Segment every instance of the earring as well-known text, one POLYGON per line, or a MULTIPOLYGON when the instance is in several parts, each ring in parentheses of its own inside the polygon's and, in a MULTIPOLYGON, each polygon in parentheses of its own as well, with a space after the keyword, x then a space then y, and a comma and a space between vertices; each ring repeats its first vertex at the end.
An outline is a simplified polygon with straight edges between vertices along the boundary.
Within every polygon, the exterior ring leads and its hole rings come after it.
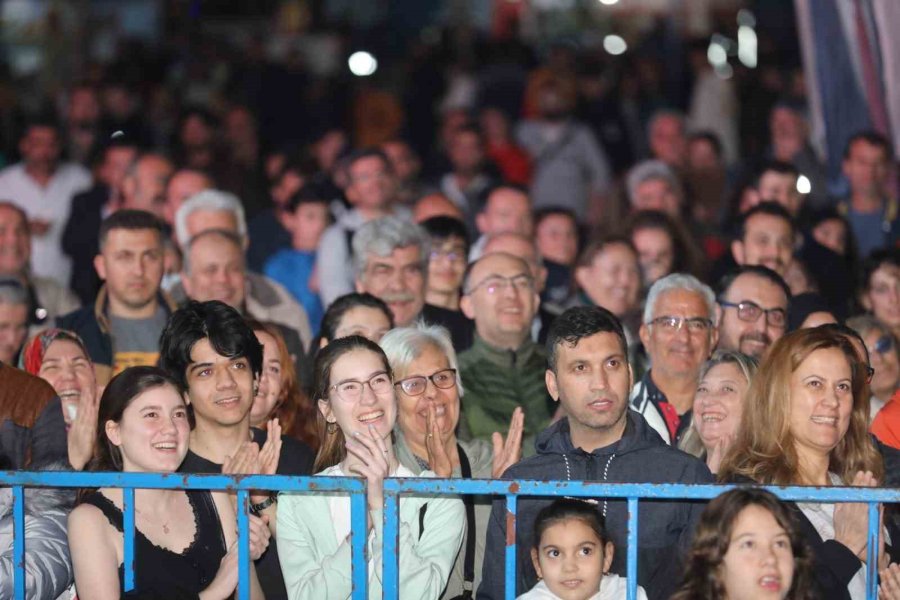
POLYGON ((326 433, 331 434, 337 433, 338 427, 336 422, 326 422, 326 433))

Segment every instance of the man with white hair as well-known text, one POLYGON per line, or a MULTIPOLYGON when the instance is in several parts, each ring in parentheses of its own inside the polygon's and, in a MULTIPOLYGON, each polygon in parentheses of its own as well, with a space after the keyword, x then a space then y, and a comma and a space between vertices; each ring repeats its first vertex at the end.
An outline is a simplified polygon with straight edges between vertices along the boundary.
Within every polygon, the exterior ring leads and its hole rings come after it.
POLYGON ((657 280, 650 288, 645 306, 642 324, 639 331, 640 338, 650 358, 651 368, 633 388, 630 397, 631 408, 643 415, 649 425, 669 444, 675 446, 690 424, 692 405, 698 382, 700 369, 717 343, 718 335, 715 325, 715 296, 711 289, 691 275, 675 273, 657 280))
POLYGON ((5 278, 0 278, 0 362, 15 365, 20 351, 25 341, 28 329, 28 314, 29 304, 26 290, 17 279, 5 278))
POLYGON ((647 160, 637 164, 630 169, 626 177, 626 187, 632 212, 647 210, 654 210, 666 213, 676 219, 680 218, 683 199, 683 192, 681 184, 674 172, 666 163, 660 160, 647 160))
MULTIPOLYGON (((212 230, 230 232, 242 242, 240 267, 245 290, 234 295, 242 300, 242 305, 233 307, 260 321, 270 321, 296 332, 303 348, 309 348, 312 336, 309 322, 306 312, 284 287, 264 275, 246 270, 243 255, 248 243, 247 228, 244 210, 239 199, 231 193, 219 190, 208 189, 200 192, 188 199, 180 206, 175 215, 175 230, 177 243, 186 257, 190 254, 192 240, 201 233, 212 230)), ((188 299, 183 282, 178 282, 168 292, 179 305, 188 299)), ((203 300, 207 294, 202 286, 194 286, 191 299, 203 300)), ((195 261, 186 271, 197 273, 198 266, 195 261)), ((217 257, 210 255, 210 260, 221 262, 225 255, 217 257)), ((216 268, 225 269, 224 264, 216 268)))

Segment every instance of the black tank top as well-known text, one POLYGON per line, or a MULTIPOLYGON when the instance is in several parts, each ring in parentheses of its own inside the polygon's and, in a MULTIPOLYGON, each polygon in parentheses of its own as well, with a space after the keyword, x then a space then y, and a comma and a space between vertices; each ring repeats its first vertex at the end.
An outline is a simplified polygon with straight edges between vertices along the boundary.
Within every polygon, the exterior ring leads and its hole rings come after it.
MULTIPOLYGON (((153 544, 135 527, 135 590, 128 597, 193 598, 211 583, 215 576, 226 550, 220 519, 211 495, 209 491, 186 491, 195 519, 195 536, 193 541, 183 553, 176 553, 153 544)), ((84 498, 83 502, 98 507, 118 531, 123 532, 123 513, 106 497, 96 490, 84 498)), ((120 586, 124 583, 124 566, 120 565, 118 570, 120 586)))

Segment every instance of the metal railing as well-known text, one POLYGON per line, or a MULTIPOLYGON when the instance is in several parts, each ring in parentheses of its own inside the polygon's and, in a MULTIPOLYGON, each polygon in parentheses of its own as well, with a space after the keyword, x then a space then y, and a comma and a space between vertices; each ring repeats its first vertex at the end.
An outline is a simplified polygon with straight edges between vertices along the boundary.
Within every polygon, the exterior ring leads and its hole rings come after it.
MULTIPOLYGON (((14 599, 25 599, 24 487, 88 488, 113 487, 123 488, 124 528, 124 589, 128 591, 134 588, 134 490, 139 488, 225 491, 236 492, 238 501, 239 571, 238 599, 249 600, 249 495, 251 490, 270 490, 290 492, 323 492, 349 495, 351 507, 352 600, 367 600, 367 574, 365 551, 367 528, 365 483, 362 479, 337 477, 304 477, 255 475, 110 473, 0 471, 0 487, 12 487, 14 526, 14 599)), ((488 480, 400 478, 385 480, 383 591, 385 598, 396 599, 399 593, 398 555, 399 501, 401 495, 496 495, 505 497, 509 525, 515 530, 518 498, 524 496, 559 496, 626 499, 628 510, 627 558, 628 600, 635 600, 637 587, 638 509, 640 500, 709 500, 736 486, 667 484, 621 484, 572 481, 488 480)), ((869 520, 868 548, 877 548, 879 543, 879 504, 900 502, 900 489, 837 487, 766 487, 783 500, 833 503, 858 502, 867 504, 869 520)), ((511 600, 516 597, 516 545, 508 544, 505 551, 505 598, 511 600)), ((867 561, 867 599, 877 600, 877 561, 867 561)), ((516 539, 514 531, 506 539, 516 539)))

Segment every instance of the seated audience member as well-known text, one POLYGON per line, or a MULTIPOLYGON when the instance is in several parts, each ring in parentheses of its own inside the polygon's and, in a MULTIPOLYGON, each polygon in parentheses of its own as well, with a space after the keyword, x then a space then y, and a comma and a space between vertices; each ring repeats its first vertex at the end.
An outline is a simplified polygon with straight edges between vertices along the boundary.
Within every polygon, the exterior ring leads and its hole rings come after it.
POLYGON ((876 250, 863 262, 860 278, 859 302, 864 309, 885 325, 890 328, 895 337, 900 336, 900 252, 896 249, 876 250))
POLYGON ((779 161, 770 161, 761 168, 756 179, 756 186, 761 202, 771 201, 780 204, 795 219, 800 216, 804 197, 797 189, 797 181, 800 173, 792 164, 779 161))
POLYGON ((438 193, 431 193, 422 196, 417 199, 413 205, 412 210, 412 217, 415 222, 420 224, 424 221, 431 218, 441 216, 450 217, 462 221, 464 218, 462 211, 450 200, 442 194, 438 193))
POLYGON ((534 218, 534 236, 538 251, 547 270, 547 281, 541 297, 543 303, 550 303, 557 306, 562 306, 570 294, 572 283, 572 272, 578 255, 579 241, 578 223, 574 214, 570 210, 559 207, 549 207, 536 211, 534 218))
POLYGON ((486 157, 484 136, 477 126, 467 124, 452 132, 447 145, 448 170, 439 177, 436 182, 439 191, 460 208, 466 217, 467 222, 472 223, 484 195, 496 182, 492 172, 496 170, 486 157))
POLYGON ((388 215, 402 215, 406 212, 393 209, 397 192, 397 181, 388 159, 381 150, 369 149, 356 152, 348 158, 348 182, 345 193, 352 208, 339 216, 334 224, 327 228, 321 238, 317 255, 316 269, 320 276, 319 287, 323 305, 328 305, 336 298, 353 290, 354 274, 351 268, 355 235, 363 224, 388 215))
POLYGON ((663 212, 655 211, 639 211, 632 214, 625 228, 627 235, 637 251, 641 268, 643 284, 647 289, 657 280, 673 272, 689 273, 697 275, 701 268, 700 251, 694 246, 680 221, 663 212))
MULTIPOLYGON (((24 568, 26 597, 31 600, 50 600, 69 597, 67 590, 73 582, 74 576, 67 535, 67 518, 75 502, 75 490, 61 488, 24 488, 24 511, 25 553, 24 568)), ((14 582, 15 562, 13 544, 15 540, 12 488, 5 487, 0 490, 0 599, 10 600, 14 598, 14 582)), ((48 465, 31 465, 31 470, 69 470, 63 461, 48 465)), ((12 469, 10 461, 0 452, 0 471, 12 469)))
POLYGON ((681 586, 671 600, 707 600, 713 598, 735 600, 745 598, 776 598, 782 600, 812 600, 819 597, 815 590, 812 554, 793 511, 770 492, 761 489, 745 488, 725 492, 710 502, 701 516, 681 586))
MULTIPOLYGON (((135 493, 135 593, 140 597, 196 597, 227 598, 235 591, 239 571, 236 519, 232 502, 225 492, 137 489, 135 493)), ((96 454, 90 467, 94 471, 151 472, 174 473, 187 453, 190 430, 188 410, 178 382, 157 367, 133 367, 125 370, 113 378, 106 387, 100 401, 96 454)), ((68 537, 79 598, 118 598, 123 588, 123 491, 119 488, 101 488, 88 494, 68 518, 68 537)), ((269 531, 262 519, 251 514, 250 556, 255 559, 264 552, 269 542, 269 531)), ((249 565, 251 598, 264 598, 253 564, 249 565)))
POLYGON ((147 152, 139 155, 126 170, 121 185, 120 208, 132 210, 143 210, 163 219, 165 214, 166 198, 166 185, 173 171, 173 164, 165 157, 155 152, 147 152))
POLYGON ((366 292, 347 294, 336 299, 327 309, 322 321, 317 349, 322 348, 338 338, 358 335, 378 343, 385 334, 394 327, 393 316, 388 306, 380 299, 366 292))
MULTIPOLYGON (((535 518, 531 559, 539 581, 531 590, 519 596, 517 600, 614 600, 624 598, 627 593, 627 579, 608 572, 616 551, 605 526, 605 518, 594 504, 584 500, 561 498, 541 510, 535 518)), ((647 596, 642 587, 638 586, 637 595, 638 600, 646 600, 647 596)))
POLYGON ((46 329, 30 340, 23 350, 19 363, 19 368, 41 378, 52 386, 60 399, 67 436, 69 465, 76 470, 82 470, 91 458, 96 435, 99 394, 94 369, 84 343, 76 334, 61 329, 46 329))
POLYGON ((717 286, 717 300, 716 319, 718 331, 718 349, 740 352, 758 359, 762 358, 774 342, 785 334, 788 323, 788 311, 791 300, 790 291, 783 279, 775 272, 763 265, 737 267, 721 279, 717 286))
POLYGON ((685 115, 679 111, 669 108, 662 108, 652 114, 647 124, 647 143, 651 154, 653 158, 667 165, 672 169, 679 171, 684 168, 687 157, 687 144, 685 115))
POLYGON ((314 270, 316 259, 316 252, 321 236, 329 221, 328 199, 314 187, 306 186, 290 197, 280 219, 291 236, 291 246, 277 251, 266 261, 263 271, 265 275, 284 286, 303 307, 309 320, 312 335, 316 335, 322 317, 323 309, 317 288, 318 275, 314 270))
MULTIPOLYGON (((202 473, 307 475, 311 474, 313 454, 309 447, 296 439, 281 435, 281 427, 276 418, 268 422, 265 430, 250 428, 250 414, 263 368, 263 350, 252 330, 236 310, 220 301, 198 303, 193 301, 173 314, 160 339, 160 366, 178 382, 192 408, 194 427, 190 433, 189 446, 179 469, 183 473, 202 473)), ((274 546, 263 553, 257 564, 261 584, 267 598, 285 598, 285 590, 276 550, 274 546)), ((250 495, 251 511, 265 517, 274 534, 276 497, 274 493, 259 493, 250 495)))
MULTIPOLYGON (((248 223, 249 244, 247 250, 247 262, 251 270, 262 272, 268 259, 280 250, 292 248, 291 234, 285 227, 284 212, 291 198, 298 192, 309 184, 319 191, 315 194, 327 199, 322 201, 329 205, 336 194, 331 186, 324 182, 311 183, 312 176, 306 165, 291 161, 285 165, 271 178, 269 186, 269 195, 272 206, 259 211, 248 223)), ((326 217, 325 227, 331 215, 330 210, 326 217)))
POLYGON ((849 224, 844 216, 832 208, 817 211, 811 215, 809 222, 809 231, 813 239, 820 245, 843 257, 852 256, 851 232, 849 224))
POLYGON ((869 359, 868 363, 874 370, 874 374, 869 384, 870 391, 872 395, 870 399, 870 420, 875 418, 877 414, 894 395, 900 387, 900 355, 896 339, 890 329, 870 315, 860 315, 847 320, 846 325, 858 333, 864 342, 869 359))
POLYGON ((461 307, 464 313, 475 321, 476 334, 472 347, 459 355, 461 378, 467 392, 463 409, 463 432, 472 438, 489 438, 493 432, 502 430, 518 406, 525 410, 525 436, 534 436, 547 426, 553 413, 553 408, 544 385, 542 373, 546 364, 546 352, 531 337, 531 327, 539 305, 534 278, 527 264, 520 258, 504 253, 489 253, 468 266, 464 280, 461 307))
POLYGON ((431 305, 453 311, 459 311, 459 304, 463 274, 466 268, 469 245, 469 237, 464 222, 450 217, 434 217, 421 222, 420 224, 430 237, 431 247, 428 264, 426 291, 426 302, 431 305))
POLYGON ((30 273, 31 245, 31 237, 25 212, 10 202, 0 201, 0 278, 18 280, 26 291, 27 303, 27 324, 36 328, 45 323, 51 322, 54 318, 77 309, 80 304, 77 297, 67 288, 51 278, 40 277, 30 273))
POLYGON ((533 224, 531 200, 528 195, 523 189, 510 185, 501 185, 493 189, 487 196, 483 205, 475 217, 475 224, 479 237, 471 247, 469 253, 469 262, 476 260, 483 254, 484 247, 489 237, 504 233, 516 233, 530 237, 533 233, 533 224))
POLYGON ((18 279, 4 278, 0 277, 0 362, 11 364, 16 364, 21 350, 28 334, 29 310, 28 292, 18 279))
POLYGON ((807 292, 792 296, 788 314, 788 332, 803 328, 811 328, 828 323, 837 323, 838 321, 832 312, 830 307, 822 296, 814 292, 807 292))
POLYGON ((159 336, 173 308, 173 304, 160 289, 163 272, 163 222, 149 212, 130 210, 120 210, 105 219, 100 231, 100 253, 95 259, 95 267, 104 284, 95 302, 56 320, 57 327, 74 332, 84 341, 95 369, 98 384, 104 386, 113 375, 130 366, 156 365, 159 353, 159 336))
POLYGON ((795 242, 796 228, 793 218, 781 205, 773 202, 761 202, 742 215, 738 237, 731 244, 732 255, 738 265, 760 265, 770 268, 784 278, 792 261, 795 242))
POLYGON ((284 435, 298 439, 314 450, 318 448, 319 444, 315 424, 315 411, 306 395, 300 387, 290 354, 277 326, 248 319, 249 324, 253 330, 258 342, 263 345, 263 368, 260 380, 250 413, 250 426, 263 430, 270 419, 277 418, 284 435))
POLYGON ((727 193, 732 182, 727 164, 732 160, 725 157, 721 139, 715 131, 709 130, 693 131, 688 137, 686 162, 682 174, 686 190, 686 197, 690 198, 690 216, 693 221, 705 227, 716 228, 727 193))
POLYGON ((498 107, 486 106, 480 111, 479 120, 485 139, 487 157, 495 163, 504 180, 517 185, 527 186, 530 182, 532 175, 532 161, 527 151, 515 143, 512 133, 512 125, 508 116, 498 107))
MULTIPOLYGON (((460 415, 460 400, 463 394, 455 351, 446 330, 440 326, 421 325, 391 330, 380 342, 394 374, 398 408, 394 447, 398 462, 416 475, 425 470, 434 471, 439 477, 486 478, 499 478, 505 470, 520 459, 524 414, 521 409, 514 410, 505 440, 499 432, 493 433, 491 443, 484 440, 461 441, 457 439, 456 431, 460 415)), ((461 552, 457 557, 447 588, 442 597, 455 599, 467 589, 477 589, 481 579, 480 571, 484 556, 484 536, 490 511, 490 500, 464 495, 467 525, 461 552), (472 573, 466 576, 467 562, 472 573)))
POLYGON ((807 219, 802 246, 795 256, 794 264, 803 264, 817 290, 828 302, 837 318, 842 320, 851 314, 851 308, 855 302, 854 293, 858 276, 856 269, 858 265, 849 225, 833 208, 817 210, 807 219))
POLYGON ((746 392, 758 367, 757 359, 735 351, 716 350, 701 368, 699 381, 694 398, 691 427, 685 434, 678 446, 681 450, 705 460, 711 472, 717 473, 720 463, 732 443, 742 416, 746 392))
POLYGON ((422 190, 422 184, 419 178, 422 166, 421 160, 408 141, 400 138, 394 138, 380 144, 380 148, 388 158, 396 176, 398 185, 397 200, 401 205, 411 206, 416 198, 420 197, 422 190))
POLYGON ((666 213, 676 219, 680 218, 684 201, 684 194, 681 183, 676 175, 668 165, 660 160, 647 160, 634 165, 628 172, 625 183, 630 206, 632 212, 650 210, 666 213))
MULTIPOLYGON (((632 383, 624 333, 618 320, 609 311, 598 307, 574 307, 564 312, 553 324, 547 342, 549 357, 545 378, 549 393, 562 404, 563 417, 538 436, 535 456, 523 460, 505 471, 502 479, 579 480, 642 483, 708 483, 713 479, 702 461, 667 446, 642 418, 628 408, 628 394, 632 383), (603 386, 602 396, 590 390, 597 386, 603 386)), ((701 509, 697 503, 646 503, 640 507, 640 527, 638 531, 638 582, 652 599, 668 599, 677 584, 679 552, 686 551, 701 509)), ((482 583, 476 597, 488 600, 504 598, 504 566, 497 558, 511 542, 505 530, 507 521, 504 501, 495 499, 488 528, 482 583)), ((535 518, 540 509, 550 503, 548 499, 522 498, 518 504, 516 527, 517 566, 516 595, 532 588, 537 580, 530 554, 535 518)), ((621 576, 625 573, 627 546, 627 507, 625 501, 597 499, 612 541, 618 550, 609 570, 621 576)))
MULTIPOLYGON (((737 435, 719 470, 719 480, 726 482, 753 482, 765 485, 834 485, 877 486, 884 476, 882 460, 867 431, 869 415, 866 366, 848 339, 826 327, 794 331, 776 342, 751 383, 737 435)), ((838 506, 799 503, 791 506, 799 521, 800 531, 813 550, 816 579, 821 591, 827 590, 829 598, 865 598, 865 560, 877 560, 876 552, 867 552, 867 508, 865 504, 842 504, 838 506)))
POLYGON ((783 277, 790 290, 793 298, 804 294, 811 293, 818 294, 819 289, 817 281, 808 267, 806 261, 796 256, 794 256, 783 277))
POLYGON ((641 414, 666 443, 676 446, 690 426, 693 405, 701 368, 716 345, 718 334, 715 325, 715 298, 711 289, 692 276, 676 273, 658 280, 649 290, 639 334, 650 361, 651 368, 633 388, 630 399, 631 408, 641 414))
POLYGON ((166 188, 165 206, 163 210, 163 219, 174 232, 177 212, 187 199, 202 191, 215 188, 215 184, 209 173, 191 168, 182 168, 175 171, 169 179, 166 188))
MULTIPOLYGON (((192 197, 183 204, 176 215, 176 238, 186 261, 191 253, 192 241, 201 233, 215 229, 231 232, 239 240, 240 262, 241 269, 237 269, 235 261, 225 261, 223 257, 206 253, 207 258, 204 262, 211 266, 209 275, 213 280, 225 278, 223 272, 232 273, 231 282, 225 286, 230 290, 233 302, 240 295, 245 305, 234 306, 240 310, 245 310, 255 319, 280 324, 293 354, 299 359, 312 340, 309 319, 304 309, 283 286, 264 275, 247 270, 244 254, 248 241, 244 210, 239 199, 232 194, 218 190, 205 190, 192 197), (239 271, 244 283, 237 289, 235 279, 239 271), (227 262, 233 263, 229 269, 227 262)), ((181 285, 175 285, 171 291, 173 299, 180 304, 186 299, 185 291, 181 285)), ((233 247, 227 256, 234 257, 233 247)), ((202 300, 223 298, 209 297, 202 300)), ((211 244, 209 239, 203 246, 211 244)))
MULTIPOLYGON (((368 538, 368 590, 373 597, 381 597, 382 532, 384 499, 383 480, 387 477, 413 477, 414 473, 398 462, 391 439, 397 416, 397 403, 391 369, 382 349, 365 337, 353 336, 335 340, 319 352, 315 360, 314 393, 319 408, 318 427, 322 443, 316 457, 315 470, 319 476, 353 476, 366 478, 367 487, 368 531, 360 532, 368 538)), ((345 494, 300 494, 282 493, 278 502, 277 519, 277 543, 288 596, 292 600, 329 598, 347 600, 352 594, 350 501, 345 494)), ((404 495, 399 502, 399 595, 405 598, 439 599, 446 586, 465 530, 463 502, 447 495, 428 498, 404 495)), ((422 471, 420 477, 435 476, 431 471, 422 471)))

